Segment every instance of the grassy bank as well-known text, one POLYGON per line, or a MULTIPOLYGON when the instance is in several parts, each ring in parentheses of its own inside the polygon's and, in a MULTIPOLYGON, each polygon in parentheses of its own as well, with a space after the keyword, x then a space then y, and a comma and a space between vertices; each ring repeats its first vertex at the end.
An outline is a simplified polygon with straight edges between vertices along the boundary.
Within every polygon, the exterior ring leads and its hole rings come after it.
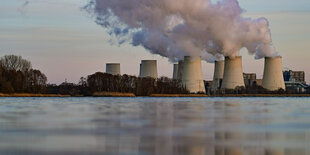
POLYGON ((214 95, 210 97, 310 97, 310 94, 227 94, 223 95, 214 95))
POLYGON ((125 93, 111 92, 96 92, 92 95, 95 97, 137 97, 132 93, 125 93))
POLYGON ((196 94, 153 94, 149 96, 152 97, 310 97, 310 94, 232 94, 218 95, 214 95, 196 94))
POLYGON ((154 94, 150 95, 150 97, 210 97, 210 96, 203 94, 154 94))
POLYGON ((0 97, 70 97, 70 95, 66 95, 54 94, 36 94, 22 93, 6 94, 1 94, 0 92, 0 97))

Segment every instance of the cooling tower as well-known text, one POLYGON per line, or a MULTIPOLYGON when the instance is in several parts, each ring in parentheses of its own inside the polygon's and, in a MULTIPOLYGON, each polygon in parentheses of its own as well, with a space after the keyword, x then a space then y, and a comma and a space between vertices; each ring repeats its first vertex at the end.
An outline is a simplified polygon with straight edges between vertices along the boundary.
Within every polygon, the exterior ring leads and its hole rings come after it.
POLYGON ((176 80, 178 79, 178 64, 174 64, 173 67, 173 79, 176 80))
POLYGON ((205 92, 205 88, 202 74, 201 57, 195 58, 187 56, 185 58, 184 56, 183 72, 182 79, 182 83, 191 93, 204 92, 205 92))
POLYGON ((143 76, 141 74, 142 68, 142 64, 139 64, 139 77, 143 76))
POLYGON ((212 84, 211 91, 214 91, 212 92, 216 91, 221 88, 222 80, 223 80, 224 72, 225 62, 223 61, 216 61, 215 64, 214 75, 212 84))
POLYGON ((285 90, 285 85, 283 76, 282 65, 282 57, 278 56, 280 57, 273 57, 275 58, 267 57, 265 59, 265 65, 263 78, 262 87, 271 91, 273 91, 281 89, 281 88, 285 90))
POLYGON ((140 77, 147 77, 158 78, 157 65, 157 61, 155 60, 143 60, 141 61, 140 72, 140 77))
POLYGON ((106 65, 106 73, 114 75, 120 75, 120 64, 118 63, 109 63, 107 64, 106 65))
POLYGON ((242 57, 240 56, 238 57, 233 58, 227 57, 225 57, 224 74, 222 85, 222 89, 234 89, 237 87, 245 86, 244 82, 242 64, 242 57))
POLYGON ((184 65, 184 61, 182 60, 181 59, 178 63, 178 67, 177 78, 178 80, 182 80, 183 71, 184 65))

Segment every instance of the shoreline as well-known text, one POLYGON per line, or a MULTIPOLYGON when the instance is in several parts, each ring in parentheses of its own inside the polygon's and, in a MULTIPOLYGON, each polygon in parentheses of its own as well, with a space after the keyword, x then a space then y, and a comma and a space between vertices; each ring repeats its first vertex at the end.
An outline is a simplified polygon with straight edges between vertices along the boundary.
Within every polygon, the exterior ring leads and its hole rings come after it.
POLYGON ((0 97, 73 97, 69 95, 51 94, 36 94, 22 93, 6 94, 4 94, 0 93, 0 97))
POLYGON ((51 94, 34 94, 24 93, 4 94, 0 93, 0 98, 3 97, 154 97, 152 98, 161 97, 181 97, 179 98, 186 97, 196 97, 200 98, 207 97, 205 98, 212 97, 310 97, 310 94, 233 94, 219 95, 215 95, 195 94, 153 94, 149 96, 136 96, 132 93, 125 93, 105 92, 97 92, 90 96, 73 96, 69 95, 51 94))
POLYGON ((213 95, 195 94, 170 94, 152 94, 152 95, 148 97, 310 97, 310 94, 235 94, 217 95, 213 95))

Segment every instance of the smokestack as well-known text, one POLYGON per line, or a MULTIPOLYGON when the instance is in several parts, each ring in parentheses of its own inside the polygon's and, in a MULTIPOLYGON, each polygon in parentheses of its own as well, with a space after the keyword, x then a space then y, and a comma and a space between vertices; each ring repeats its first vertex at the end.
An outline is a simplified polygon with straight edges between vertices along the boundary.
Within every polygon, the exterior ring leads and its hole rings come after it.
POLYGON ((224 76, 224 72, 225 62, 224 60, 222 61, 215 61, 215 65, 214 74, 211 90, 211 91, 215 92, 213 91, 216 91, 221 88, 222 81, 224 76))
POLYGON ((242 64, 242 58, 243 57, 239 56, 234 58, 226 57, 225 56, 224 74, 222 86, 222 89, 234 89, 239 86, 245 86, 244 82, 242 64))
POLYGON ((265 65, 263 78, 262 87, 271 91, 275 91, 281 89, 281 88, 285 90, 285 85, 283 76, 282 65, 282 57, 278 56, 279 57, 272 57, 274 58, 268 57, 266 57, 265 60, 265 65))
POLYGON ((176 80, 178 79, 178 64, 174 64, 173 67, 173 79, 176 80))
POLYGON ((120 75, 121 74, 120 71, 120 63, 107 63, 106 66, 106 73, 114 75, 120 75))
POLYGON ((143 60, 141 61, 140 72, 140 77, 147 77, 158 78, 157 65, 157 61, 155 60, 143 60))
POLYGON ((184 65, 184 61, 182 60, 181 59, 178 63, 178 69, 177 76, 178 80, 182 80, 184 65))
POLYGON ((195 58, 187 56, 184 57, 183 72, 182 79, 182 83, 191 93, 204 92, 205 92, 205 88, 202 74, 201 59, 201 57, 195 58))

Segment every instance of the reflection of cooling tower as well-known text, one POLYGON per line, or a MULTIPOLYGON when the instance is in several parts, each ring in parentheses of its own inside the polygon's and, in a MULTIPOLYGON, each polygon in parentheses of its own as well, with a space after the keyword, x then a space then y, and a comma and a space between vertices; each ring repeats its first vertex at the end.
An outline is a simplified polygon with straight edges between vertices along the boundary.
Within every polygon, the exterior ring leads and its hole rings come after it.
POLYGON ((265 60, 265 65, 263 78, 262 87, 271 91, 273 91, 277 90, 281 88, 285 90, 285 86, 282 69, 282 57, 278 56, 280 57, 269 58, 271 57, 266 57, 265 60))
POLYGON ((182 60, 181 59, 178 63, 178 69, 177 76, 178 80, 182 80, 183 72, 184 65, 184 61, 182 60))
POLYGON ((225 57, 224 74, 222 86, 223 89, 234 89, 239 86, 239 87, 242 86, 244 87, 245 86, 244 82, 242 66, 242 58, 241 56, 233 58, 225 57))
POLYGON ((107 64, 106 65, 106 73, 114 75, 120 75, 120 64, 118 63, 109 63, 107 64))
POLYGON ((142 60, 140 68, 140 77, 147 77, 158 78, 157 65, 157 61, 155 60, 142 60))
POLYGON ((205 92, 205 88, 202 74, 201 59, 201 57, 195 58, 187 56, 185 57, 184 58, 183 70, 182 81, 183 85, 192 93, 203 92, 205 92))
POLYGON ((173 67, 173 78, 174 80, 178 79, 178 64, 174 64, 173 67))
POLYGON ((215 63, 215 67, 213 80, 211 90, 214 91, 218 90, 221 86, 222 81, 223 79, 224 73, 224 69, 225 65, 224 67, 225 62, 223 61, 216 61, 215 63))

